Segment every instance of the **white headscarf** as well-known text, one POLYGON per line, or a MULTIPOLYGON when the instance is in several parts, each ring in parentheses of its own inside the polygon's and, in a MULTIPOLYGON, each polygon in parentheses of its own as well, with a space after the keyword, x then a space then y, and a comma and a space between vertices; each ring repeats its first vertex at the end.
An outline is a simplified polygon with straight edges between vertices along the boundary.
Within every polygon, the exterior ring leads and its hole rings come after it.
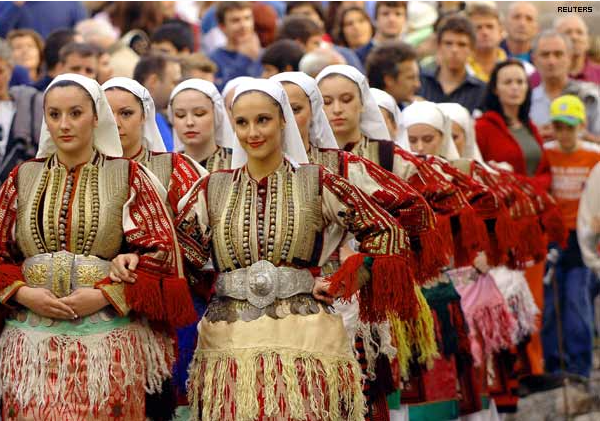
POLYGON ((417 124, 428 124, 441 132, 443 136, 442 143, 437 154, 438 155, 449 160, 452 160, 460 158, 452 137, 451 130, 451 121, 441 109, 435 103, 426 101, 417 101, 402 110, 402 141, 408 143, 408 134, 407 129, 411 126, 417 124))
POLYGON ((270 78, 278 82, 288 82, 293 83, 300 87, 309 99, 310 103, 312 116, 309 131, 310 142, 314 147, 322 148, 339 149, 338 145, 323 108, 324 105, 323 98, 319 90, 315 79, 302 72, 285 72, 274 75, 270 78))
MULTIPOLYGON (((283 150, 287 158, 294 164, 301 164, 309 162, 300 133, 297 127, 292 109, 285 91, 280 83, 272 80, 264 79, 251 79, 253 80, 241 83, 236 89, 232 104, 234 104, 239 96, 247 92, 256 91, 262 92, 273 98, 281 106, 285 123, 285 127, 283 133, 283 150)), ((231 165, 233 169, 241 167, 247 162, 247 155, 236 136, 234 145, 231 165)))
MULTIPOLYGON (((192 89, 202 93, 210 99, 213 105, 213 118, 215 143, 221 147, 228 148, 232 148, 235 135, 231 126, 225 107, 223 98, 214 84, 208 81, 194 78, 186 80, 177 85, 171 93, 168 108, 168 119, 173 122, 172 102, 177 94, 184 90, 192 89)), ((184 150, 184 145, 178 137, 174 128, 173 135, 175 150, 180 151, 184 150)))
POLYGON ((221 93, 222 97, 225 98, 228 94, 230 91, 235 90, 235 88, 241 84, 241 83, 246 82, 253 80, 253 78, 248 76, 239 76, 228 81, 225 85, 221 93))
MULTIPOLYGON (((382 90, 375 88, 369 88, 378 106, 383 108, 392 114, 395 123, 397 127, 397 133, 394 139, 392 139, 399 146, 406 150, 410 150, 409 144, 403 141, 402 135, 401 118, 401 112, 396 102, 392 96, 386 92, 382 90)), ((391 138, 391 132, 389 137, 391 138)))
POLYGON ((105 82, 101 87, 105 91, 111 88, 121 88, 126 90, 138 98, 142 102, 145 119, 142 133, 144 146, 151 151, 156 152, 167 152, 164 143, 156 122, 156 114, 154 102, 148 90, 136 81, 126 77, 114 77, 105 82))
POLYGON ((326 76, 337 74, 343 76, 355 82, 359 89, 363 108, 360 117, 360 129, 363 135, 371 139, 385 140, 390 138, 385 121, 377 104, 370 91, 366 77, 360 71, 353 67, 348 65, 331 65, 326 67, 317 75, 316 80, 319 84, 326 76))
POLYGON ((458 103, 439 103, 438 106, 450 119, 461 127, 465 133, 465 146, 462 158, 474 159, 483 163, 483 159, 477 144, 474 126, 474 121, 467 109, 458 103))
MULTIPOLYGON (((94 80, 81 75, 68 73, 57 76, 50 84, 45 92, 45 96, 53 85, 61 81, 69 81, 74 82, 79 85, 87 91, 91 97, 94 103, 98 119, 98 125, 93 131, 93 145, 96 150, 105 155, 116 157, 121 157, 123 153, 116 123, 105 95, 99 84, 94 80)), ((57 149, 55 144, 51 137, 44 117, 42 121, 39 146, 36 158, 45 158, 55 153, 57 149)))

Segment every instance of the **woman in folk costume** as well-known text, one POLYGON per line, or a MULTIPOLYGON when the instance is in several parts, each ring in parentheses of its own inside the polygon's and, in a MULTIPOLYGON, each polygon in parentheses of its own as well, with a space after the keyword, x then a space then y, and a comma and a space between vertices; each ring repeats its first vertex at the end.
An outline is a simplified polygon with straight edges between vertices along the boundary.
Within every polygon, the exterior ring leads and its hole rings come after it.
MULTIPOLYGON (((437 275, 446 262, 440 258, 440 254, 424 253, 424 251, 433 250, 440 241, 439 233, 435 228, 435 216, 425 200, 408 184, 391 173, 363 158, 339 149, 323 109, 323 99, 314 79, 302 72, 284 72, 270 78, 281 82, 288 95, 302 138, 303 144, 310 162, 323 165, 331 171, 347 179, 354 185, 359 188, 397 219, 406 230, 411 240, 411 247, 415 253, 415 271, 418 277, 429 278, 437 275)), ((415 348, 424 360, 432 358, 437 352, 432 330, 433 326, 429 308, 422 309, 422 324, 409 328, 411 333, 397 350, 379 341, 389 337, 389 326, 373 326, 374 335, 370 325, 358 320, 357 310, 358 303, 355 299, 348 306, 341 303, 336 303, 336 308, 343 316, 352 341, 356 335, 361 343, 359 351, 363 352, 367 365, 366 374, 369 382, 366 394, 370 412, 368 417, 378 419, 374 412, 380 412, 375 404, 379 394, 385 405, 385 391, 383 378, 376 379, 375 367, 379 366, 379 374, 383 376, 382 369, 386 363, 376 360, 390 357, 395 359, 397 351, 402 353, 399 360, 402 364, 401 371, 403 375, 407 374, 411 351, 415 348), (389 357, 378 350, 386 350, 392 353, 389 357)), ((339 267, 339 256, 335 253, 325 267, 331 272, 335 272, 339 267)))
POLYGON ((408 236, 390 215, 344 179, 317 165, 297 165, 309 162, 286 94, 279 83, 268 80, 255 80, 237 86, 232 109, 237 137, 231 170, 213 173, 201 180, 180 204, 181 211, 176 222, 179 238, 191 267, 201 267, 210 255, 219 274, 215 287, 216 293, 200 325, 199 342, 190 372, 189 395, 193 419, 260 420, 363 420, 364 400, 361 391, 361 374, 340 317, 331 313, 327 305, 342 292, 348 298, 361 288, 361 313, 367 321, 383 321, 391 312, 405 321, 418 317, 419 305, 411 268, 408 236), (328 283, 319 277, 321 266, 344 239, 347 230, 359 240, 360 254, 349 259, 328 283))
POLYGON ((211 173, 218 170, 231 168, 232 148, 234 140, 234 133, 227 115, 222 97, 213 83, 199 79, 188 79, 175 87, 171 93, 168 110, 169 119, 173 125, 173 135, 176 150, 183 151, 198 162, 211 173))
POLYGON ((154 418, 166 404, 157 402, 151 407, 145 393, 158 394, 164 381, 169 378, 174 356, 172 342, 164 332, 189 323, 195 318, 192 303, 183 278, 179 249, 168 212, 149 177, 136 162, 114 157, 123 154, 117 128, 104 93, 96 81, 75 74, 64 74, 54 79, 45 92, 43 125, 38 158, 24 163, 15 168, 0 189, 0 287, 2 294, 4 328, 0 337, 0 367, 3 419, 126 420, 145 420, 147 416, 154 418), (132 268, 136 283, 113 282, 109 276, 110 260, 123 250, 138 253, 140 262, 132 268))
POLYGON ((177 203, 187 192, 196 180, 207 174, 207 171, 193 160, 183 154, 166 152, 164 144, 155 120, 155 106, 152 98, 148 90, 136 81, 125 77, 116 77, 105 82, 102 86, 116 121, 123 150, 123 156, 137 162, 147 168, 158 180, 167 193, 168 204, 173 213, 177 213, 177 203))
MULTIPOLYGON (((465 134, 463 128, 453 126, 448 112, 438 104, 423 101, 414 103, 405 109, 402 126, 407 128, 402 136, 418 153, 430 155, 428 160, 440 168, 453 183, 461 189, 485 225, 489 241, 488 247, 481 250, 475 265, 455 268, 445 271, 461 297, 461 307, 468 323, 471 349, 475 365, 475 390, 481 396, 482 410, 460 417, 466 420, 494 420, 498 418, 496 408, 489 400, 486 381, 487 377, 486 363, 493 353, 512 346, 512 336, 515 326, 515 321, 502 295, 489 275, 481 275, 480 268, 485 268, 488 254, 490 263, 505 258, 507 251, 507 236, 508 212, 499 198, 486 185, 475 179, 464 168, 469 168, 470 160, 459 160, 458 145, 464 153, 465 134)), ((471 118, 465 109, 467 120, 471 118)))
MULTIPOLYGON (((132 159, 147 168, 158 180, 166 192, 167 201, 172 215, 176 215, 178 202, 196 181, 208 172, 195 161, 186 155, 166 152, 161 136, 155 121, 155 108, 154 103, 147 89, 134 80, 124 77, 116 77, 105 82, 102 86, 116 121, 125 157, 132 159)), ((196 324, 207 306, 198 299, 197 294, 193 297, 198 318, 188 326, 178 330, 178 351, 174 374, 174 378, 177 388, 179 405, 185 404, 187 372, 187 368, 191 360, 195 346, 196 324)))
POLYGON ((393 97, 385 91, 375 88, 370 88, 370 91, 380 109, 385 121, 392 140, 400 147, 406 150, 410 150, 410 146, 402 135, 401 121, 402 123, 401 111, 393 97))
POLYGON ((366 78, 353 67, 345 65, 331 65, 322 70, 316 79, 324 100, 324 110, 340 148, 367 159, 405 180, 422 194, 436 213, 439 227, 446 233, 453 227, 465 233, 452 243, 452 235, 445 235, 442 243, 438 245, 437 250, 443 250, 444 255, 455 253, 454 259, 469 264, 481 248, 481 237, 468 235, 477 217, 461 192, 446 180, 444 176, 425 160, 387 140, 390 136, 378 106, 369 89, 366 78))

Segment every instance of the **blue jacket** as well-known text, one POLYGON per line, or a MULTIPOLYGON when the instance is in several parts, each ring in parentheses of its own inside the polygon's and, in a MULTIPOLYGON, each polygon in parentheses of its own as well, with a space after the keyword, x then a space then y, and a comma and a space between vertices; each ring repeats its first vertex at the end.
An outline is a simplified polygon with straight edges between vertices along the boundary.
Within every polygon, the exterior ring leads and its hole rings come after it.
POLYGON ((262 66, 259 60, 255 61, 249 57, 234 51, 230 51, 223 48, 218 48, 210 55, 210 59, 214 61, 218 66, 218 70, 215 76, 215 84, 220 91, 222 90, 226 83, 230 80, 240 76, 260 77, 262 70, 262 66))
POLYGON ((58 1, 54 2, 36 1, 28 1, 21 6, 17 6, 11 1, 2 1, 0 4, 0 37, 5 37, 10 30, 16 29, 27 28, 32 29, 39 33, 44 39, 53 31, 60 28, 73 28, 78 22, 87 18, 87 11, 82 2, 76 1, 58 1))

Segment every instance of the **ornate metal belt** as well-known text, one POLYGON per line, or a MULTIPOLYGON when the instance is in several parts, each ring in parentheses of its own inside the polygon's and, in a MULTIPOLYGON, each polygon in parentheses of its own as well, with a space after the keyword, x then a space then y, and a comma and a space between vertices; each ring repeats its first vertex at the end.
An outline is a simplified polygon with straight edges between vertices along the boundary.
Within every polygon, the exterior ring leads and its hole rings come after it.
POLYGON ((26 281, 29 286, 46 288, 53 292, 57 297, 64 297, 69 295, 73 290, 84 287, 93 287, 95 283, 109 275, 110 262, 101 259, 95 256, 76 255, 67 251, 61 251, 54 253, 46 253, 35 255, 24 260, 23 267, 23 273, 26 281))
POLYGON ((249 267, 236 270, 231 272, 219 274, 216 284, 216 292, 218 296, 247 301, 257 308, 264 308, 271 304, 277 299, 283 299, 305 293, 312 293, 314 282, 314 278, 308 269, 299 269, 288 267, 277 267, 265 260, 261 260, 249 267))

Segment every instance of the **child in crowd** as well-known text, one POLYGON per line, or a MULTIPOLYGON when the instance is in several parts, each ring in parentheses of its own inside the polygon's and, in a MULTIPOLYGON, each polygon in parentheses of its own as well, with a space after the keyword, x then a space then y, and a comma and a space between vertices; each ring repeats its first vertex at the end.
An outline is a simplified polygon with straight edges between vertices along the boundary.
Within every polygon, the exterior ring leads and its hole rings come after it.
POLYGON ((577 239, 577 215, 580 199, 587 179, 592 169, 600 160, 600 146, 579 139, 585 129, 586 119, 585 106, 579 98, 573 95, 565 95, 555 99, 551 105, 551 119, 556 139, 544 145, 550 165, 552 174, 551 193, 557 201, 569 232, 568 242, 565 248, 558 248, 558 257, 551 270, 556 281, 545 286, 544 323, 542 333, 546 370, 552 373, 561 371, 557 330, 557 313, 561 316, 563 333, 565 368, 568 373, 589 377, 592 366, 592 336, 593 316, 590 292, 590 286, 593 274, 584 264, 577 239), (554 287, 558 288, 560 310, 555 308, 554 287))

